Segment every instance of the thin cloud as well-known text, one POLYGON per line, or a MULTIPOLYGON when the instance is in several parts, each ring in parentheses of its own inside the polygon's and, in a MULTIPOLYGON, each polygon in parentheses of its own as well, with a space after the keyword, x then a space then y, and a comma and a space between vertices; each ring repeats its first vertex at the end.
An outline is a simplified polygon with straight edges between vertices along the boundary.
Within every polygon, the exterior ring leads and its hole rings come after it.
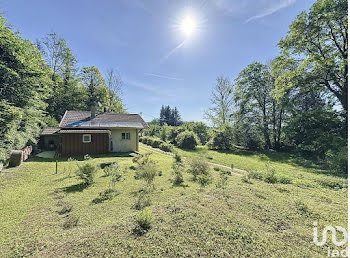
POLYGON ((148 91, 154 92, 158 92, 157 91, 155 88, 148 84, 138 81, 130 79, 126 79, 128 78, 124 79, 125 84, 134 86, 135 87, 148 91))
POLYGON ((251 21, 265 17, 274 13, 295 3, 297 1, 295 0, 284 0, 277 2, 277 3, 266 10, 256 15, 251 17, 244 22, 247 23, 251 21))
POLYGON ((180 78, 172 77, 164 75, 157 74, 151 73, 144 73, 145 75, 150 76, 156 77, 159 78, 167 79, 172 80, 182 81, 185 79, 180 78))

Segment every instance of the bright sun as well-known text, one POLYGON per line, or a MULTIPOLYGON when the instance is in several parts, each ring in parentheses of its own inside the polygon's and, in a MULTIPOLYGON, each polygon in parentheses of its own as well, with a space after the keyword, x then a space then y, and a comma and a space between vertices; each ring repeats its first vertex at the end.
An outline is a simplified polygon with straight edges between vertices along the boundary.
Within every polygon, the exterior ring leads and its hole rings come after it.
POLYGON ((180 28, 182 32, 187 38, 191 36, 192 36, 195 31, 197 27, 196 21, 195 21, 193 17, 189 16, 186 16, 182 21, 180 25, 180 28))

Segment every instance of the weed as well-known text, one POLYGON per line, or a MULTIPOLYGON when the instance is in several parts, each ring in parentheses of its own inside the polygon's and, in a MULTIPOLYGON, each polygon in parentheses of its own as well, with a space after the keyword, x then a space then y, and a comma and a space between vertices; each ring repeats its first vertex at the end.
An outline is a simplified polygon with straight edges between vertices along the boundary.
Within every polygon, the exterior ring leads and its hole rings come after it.
POLYGON ((62 227, 65 229, 69 229, 74 227, 77 226, 79 219, 79 218, 71 214, 70 214, 64 218, 64 223, 63 221, 62 227))
POLYGON ((133 231, 135 235, 142 235, 146 233, 150 228, 151 230, 151 225, 153 221, 153 214, 151 210, 150 209, 146 209, 142 211, 136 216, 136 224, 137 224, 133 231))

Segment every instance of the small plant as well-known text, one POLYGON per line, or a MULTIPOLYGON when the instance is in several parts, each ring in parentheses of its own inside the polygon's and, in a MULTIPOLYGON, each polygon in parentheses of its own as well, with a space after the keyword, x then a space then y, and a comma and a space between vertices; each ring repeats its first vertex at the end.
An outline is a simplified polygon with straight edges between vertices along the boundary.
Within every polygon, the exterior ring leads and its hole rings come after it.
POLYGON ((196 180, 200 185, 202 189, 206 186, 210 184, 212 179, 210 175, 211 174, 200 174, 202 175, 198 175, 196 180))
POLYGON ((154 179, 157 174, 157 169, 156 162, 150 159, 149 156, 151 155, 146 155, 141 158, 137 160, 138 167, 137 168, 135 176, 136 179, 144 179, 148 186, 153 186, 153 183, 154 179))
POLYGON ((111 189, 115 189, 115 184, 122 179, 122 175, 120 167, 118 163, 116 162, 113 163, 113 164, 109 166, 110 183, 110 187, 111 189))
POLYGON ((176 151, 174 158, 175 158, 175 162, 178 163, 182 163, 182 156, 177 152, 176 151))
POLYGON ((91 185, 93 182, 93 178, 97 171, 97 170, 96 166, 93 165, 88 163, 82 166, 79 166, 78 170, 76 172, 77 176, 82 180, 85 185, 91 185))
POLYGON ((140 210, 144 209, 146 207, 151 206, 152 203, 149 195, 148 192, 144 191, 141 191, 138 196, 137 200, 134 207, 136 208, 134 209, 140 210))
POLYGON ((286 177, 280 177, 278 180, 279 183, 284 184, 291 184, 292 182, 292 180, 290 178, 286 177))
POLYGON ((84 155, 83 159, 86 160, 91 160, 92 158, 89 154, 85 154, 87 155, 84 155))
POLYGON ((77 226, 79 220, 78 217, 75 216, 71 214, 67 215, 69 216, 66 216, 62 225, 63 228, 65 229, 69 229, 74 227, 77 226))
POLYGON ((297 209, 300 214, 305 214, 310 213, 310 212, 307 205, 303 202, 303 201, 299 200, 295 202, 297 209))
POLYGON ((266 176, 265 174, 264 181, 267 183, 274 184, 278 182, 278 179, 276 175, 275 169, 272 167, 267 163, 266 165, 267 171, 266 176))
POLYGON ((248 174, 248 179, 250 179, 263 180, 264 178, 264 177, 263 173, 256 171, 250 171, 248 174))
POLYGON ((182 171, 183 167, 181 163, 176 162, 176 159, 172 167, 173 169, 173 180, 172 178, 173 185, 179 185, 183 183, 184 181, 182 171))
POLYGON ((142 235, 146 233, 151 227, 151 225, 153 221, 153 214, 151 210, 149 209, 145 209, 139 213, 136 217, 136 226, 134 229, 134 234, 138 235, 142 235))
POLYGON ((57 205, 59 208, 57 211, 57 213, 61 215, 71 212, 71 211, 73 207, 72 205, 67 202, 60 200, 59 200, 57 204, 57 205))
POLYGON ((227 172, 226 174, 223 170, 222 172, 221 170, 218 183, 216 185, 217 188, 221 188, 223 189, 223 193, 226 188, 228 183, 228 177, 227 172))
POLYGON ((118 192, 116 190, 112 189, 107 189, 103 192, 99 193, 99 196, 96 198, 92 200, 92 203, 96 204, 101 203, 107 200, 111 200, 112 198, 118 194, 118 192))
POLYGON ((163 175, 162 171, 159 171, 158 174, 158 176, 162 176, 163 175))
POLYGON ((241 179, 242 182, 246 183, 251 184, 251 182, 249 176, 243 176, 241 179))
POLYGON ((209 175, 210 171, 210 167, 208 163, 205 159, 199 158, 196 157, 196 158, 191 159, 189 163, 189 167, 188 172, 192 174, 194 178, 194 180, 197 180, 197 177, 200 175, 209 175))

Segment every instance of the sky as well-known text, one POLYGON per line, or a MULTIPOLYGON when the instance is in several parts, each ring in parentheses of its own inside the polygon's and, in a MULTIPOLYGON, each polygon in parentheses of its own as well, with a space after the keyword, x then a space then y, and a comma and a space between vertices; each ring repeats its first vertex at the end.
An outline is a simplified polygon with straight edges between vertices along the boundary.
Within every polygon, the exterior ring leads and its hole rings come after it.
POLYGON ((118 70, 123 81, 123 101, 129 113, 142 113, 143 118, 147 121, 158 118, 161 105, 177 106, 184 121, 203 121, 203 112, 210 107, 210 95, 218 76, 223 76, 233 81, 241 70, 254 61, 266 63, 273 59, 279 52, 277 44, 286 34, 291 23, 300 12, 309 9, 314 1, 308 0, 145 0, 62 0, 58 1, 38 0, 0 0, 0 11, 14 30, 21 32, 21 36, 34 42, 51 32, 55 32, 65 39, 79 61, 79 67, 96 65, 103 74, 110 68, 118 70), (190 35, 184 33, 182 24, 189 18, 193 24, 190 35))

